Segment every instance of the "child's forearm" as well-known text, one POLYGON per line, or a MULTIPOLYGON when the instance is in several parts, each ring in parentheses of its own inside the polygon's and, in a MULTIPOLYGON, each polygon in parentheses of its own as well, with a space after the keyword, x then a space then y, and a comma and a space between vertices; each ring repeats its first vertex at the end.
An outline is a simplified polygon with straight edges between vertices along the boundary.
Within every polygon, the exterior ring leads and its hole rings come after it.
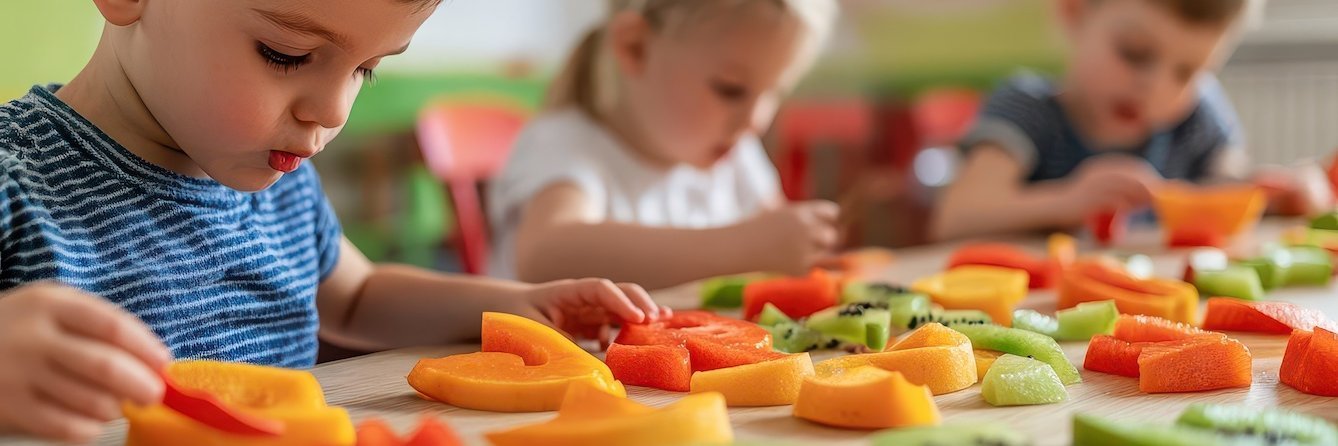
POLYGON ((346 344, 369 349, 380 349, 461 342, 478 338, 482 312, 514 310, 524 304, 520 300, 529 288, 528 284, 477 277, 454 276, 432 272, 408 266, 386 265, 374 267, 354 297, 340 326, 336 327, 346 344))
POLYGON ((1065 207, 1062 191, 1055 185, 1042 184, 1008 190, 999 190, 988 192, 977 190, 950 190, 943 198, 933 220, 931 239, 946 240, 1002 233, 1032 231, 1071 226, 1078 223, 1071 220, 1065 207))
POLYGON ((1073 220, 1073 211, 1066 195, 1067 182, 1022 185, 1023 169, 1013 156, 997 146, 985 145, 971 151, 956 181, 942 195, 933 219, 930 237, 935 240, 946 240, 992 234, 1050 229, 1081 223, 1073 220))
POLYGON ((689 229, 657 228, 605 222, 588 224, 582 223, 558 224, 532 234, 530 240, 522 240, 517 255, 517 273, 521 280, 532 282, 592 276, 604 277, 615 281, 637 283, 649 289, 663 288, 713 276, 766 270, 769 264, 763 256, 762 242, 756 234, 750 234, 736 226, 712 229, 689 229))

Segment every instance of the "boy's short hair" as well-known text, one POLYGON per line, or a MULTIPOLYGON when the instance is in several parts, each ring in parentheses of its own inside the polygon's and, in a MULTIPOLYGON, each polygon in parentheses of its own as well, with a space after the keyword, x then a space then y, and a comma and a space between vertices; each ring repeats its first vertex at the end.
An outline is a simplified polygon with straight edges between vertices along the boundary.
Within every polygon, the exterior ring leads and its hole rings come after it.
MULTIPOLYGON (((1231 23, 1243 14, 1251 0, 1143 0, 1159 5, 1167 9, 1179 18, 1193 24, 1219 25, 1231 23)), ((1108 0, 1087 0, 1093 4, 1108 0)))

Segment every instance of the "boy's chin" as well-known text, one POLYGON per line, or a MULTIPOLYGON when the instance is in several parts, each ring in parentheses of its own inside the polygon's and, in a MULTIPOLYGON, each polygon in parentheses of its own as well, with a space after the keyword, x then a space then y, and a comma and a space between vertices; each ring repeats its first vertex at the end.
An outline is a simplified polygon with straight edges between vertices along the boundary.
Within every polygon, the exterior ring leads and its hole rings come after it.
POLYGON ((248 172, 237 175, 232 175, 225 177, 214 177, 215 180, 227 187, 242 192, 259 192, 273 185, 283 175, 279 172, 270 170, 267 172, 248 172))

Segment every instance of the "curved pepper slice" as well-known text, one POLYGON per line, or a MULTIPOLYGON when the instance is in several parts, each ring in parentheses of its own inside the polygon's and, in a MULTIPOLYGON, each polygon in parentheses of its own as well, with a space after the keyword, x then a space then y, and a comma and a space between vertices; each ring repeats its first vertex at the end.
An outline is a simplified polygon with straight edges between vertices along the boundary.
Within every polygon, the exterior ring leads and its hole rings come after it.
POLYGON ((283 434, 272 437, 240 436, 217 431, 192 420, 162 405, 142 406, 127 404, 121 407, 129 423, 126 445, 178 445, 187 440, 190 444, 209 445, 278 445, 302 444, 351 445, 355 440, 355 433, 346 411, 342 408, 327 406, 319 384, 309 372, 245 364, 210 361, 185 361, 171 364, 166 371, 176 384, 184 388, 208 392, 237 412, 280 421, 286 425, 283 434))
POLYGON ((482 352, 448 356, 443 358, 419 360, 407 377, 409 384, 419 392, 435 400, 463 408, 501 412, 526 412, 556 410, 560 404, 568 386, 575 382, 587 382, 614 394, 622 395, 626 393, 606 365, 552 328, 520 316, 498 313, 484 313, 482 324, 482 352))
POLYGON ((786 356, 773 350, 770 332, 755 324, 699 311, 675 312, 672 318, 647 324, 629 324, 624 326, 606 354, 606 361, 614 377, 626 384, 650 387, 673 391, 689 391, 692 372, 705 371, 761 362, 786 356))
POLYGON ((663 446, 689 444, 698 445, 725 445, 733 443, 733 435, 723 396, 713 392, 690 394, 661 409, 652 408, 607 393, 586 383, 571 385, 556 418, 546 422, 485 434, 493 446, 578 446, 594 445, 609 446, 663 446))
POLYGON ((1072 308, 1080 303, 1113 299, 1120 313, 1156 316, 1179 322, 1191 323, 1195 321, 1199 297, 1194 286, 1181 281, 1154 278, 1142 279, 1134 276, 1108 259, 1078 261, 1066 270, 1061 281, 1058 296, 1058 309, 1072 308))

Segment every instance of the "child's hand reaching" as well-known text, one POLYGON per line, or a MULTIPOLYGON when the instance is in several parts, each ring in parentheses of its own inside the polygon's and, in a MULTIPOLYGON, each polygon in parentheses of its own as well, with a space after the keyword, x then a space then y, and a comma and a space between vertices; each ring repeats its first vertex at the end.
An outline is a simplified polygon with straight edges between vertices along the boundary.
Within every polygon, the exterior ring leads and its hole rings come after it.
POLYGON ((1277 214, 1291 216, 1302 216, 1332 210, 1334 201, 1333 190, 1323 169, 1312 161, 1288 167, 1278 166, 1263 166, 1256 171, 1253 178, 1254 183, 1265 188, 1269 194, 1270 211, 1277 214))
POLYGON ((814 266, 828 259, 840 242, 837 224, 840 210, 838 205, 830 201, 814 200, 789 204, 760 214, 739 226, 743 237, 753 238, 759 242, 751 245, 760 247, 755 252, 759 257, 756 264, 768 266, 769 271, 803 276, 814 266))
POLYGON ((1151 203, 1151 190, 1164 181, 1152 165, 1142 159, 1118 155, 1107 155, 1092 158, 1082 163, 1064 187, 1063 197, 1064 209, 1068 210, 1066 217, 1070 225, 1075 226, 1080 224, 1091 215, 1104 211, 1141 208, 1151 203))
POLYGON ((99 433, 104 423, 120 417, 120 403, 127 400, 140 404, 160 402, 164 389, 157 372, 171 360, 170 352, 142 322, 113 304, 70 287, 49 283, 38 283, 17 288, 0 296, 0 393, 0 430, 9 430, 63 441, 87 441, 99 433))
POLYGON ((598 339, 603 347, 608 343, 608 327, 614 323, 641 323, 671 317, 673 312, 667 307, 661 307, 652 301, 648 293, 638 285, 626 283, 617 283, 604 279, 580 279, 576 280, 562 280, 535 285, 526 293, 524 301, 530 306, 516 313, 540 321, 548 320, 557 328, 579 339, 598 339))

